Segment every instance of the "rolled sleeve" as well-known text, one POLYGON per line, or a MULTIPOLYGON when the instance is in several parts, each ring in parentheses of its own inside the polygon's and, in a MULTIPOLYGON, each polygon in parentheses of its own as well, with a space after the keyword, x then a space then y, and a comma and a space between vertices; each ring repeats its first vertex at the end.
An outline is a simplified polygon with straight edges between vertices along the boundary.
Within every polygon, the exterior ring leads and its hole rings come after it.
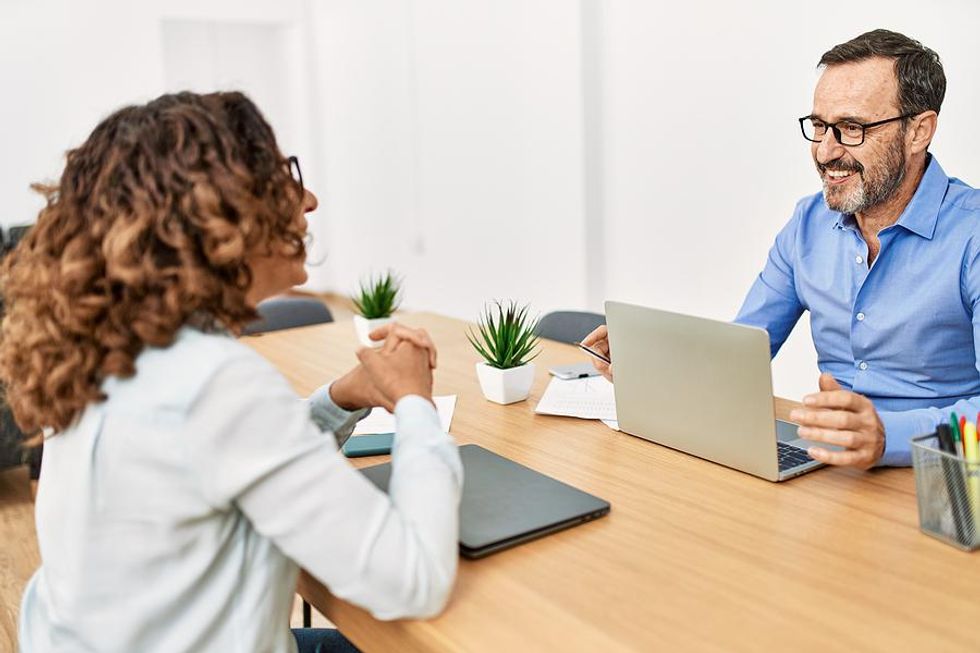
POLYGON ((396 473, 401 460, 410 459, 414 450, 424 451, 428 454, 434 453, 452 472, 455 482, 461 486, 463 481, 463 472, 457 449, 453 440, 442 428, 438 414, 432 403, 420 396, 408 395, 399 400, 395 408, 395 413, 397 427, 393 447, 395 458, 396 473))
POLYGON ((357 423, 371 412, 370 408, 348 411, 338 406, 332 399, 329 392, 332 382, 321 387, 315 391, 305 400, 309 407, 310 415, 313 421, 320 430, 324 432, 330 431, 335 435, 338 446, 342 446, 350 436, 357 423))

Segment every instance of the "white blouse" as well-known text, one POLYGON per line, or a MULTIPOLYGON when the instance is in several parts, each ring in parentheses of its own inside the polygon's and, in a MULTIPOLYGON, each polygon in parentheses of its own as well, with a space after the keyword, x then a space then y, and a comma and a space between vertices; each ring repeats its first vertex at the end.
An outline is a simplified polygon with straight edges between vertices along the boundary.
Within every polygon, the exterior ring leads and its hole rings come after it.
POLYGON ((455 443, 442 429, 432 404, 413 395, 398 402, 390 496, 379 491, 346 461, 332 432, 346 439, 360 415, 337 408, 325 386, 303 403, 280 374, 254 351, 230 337, 183 328, 170 348, 145 350, 137 359, 135 377, 106 381, 107 402, 89 405, 74 426, 46 441, 36 507, 36 521, 42 564, 26 588, 21 609, 20 644, 23 652, 68 652, 295 651, 288 621, 299 565, 323 582, 335 595, 365 608, 380 619, 433 616, 442 610, 449 596, 457 566, 458 506, 463 474, 455 443))

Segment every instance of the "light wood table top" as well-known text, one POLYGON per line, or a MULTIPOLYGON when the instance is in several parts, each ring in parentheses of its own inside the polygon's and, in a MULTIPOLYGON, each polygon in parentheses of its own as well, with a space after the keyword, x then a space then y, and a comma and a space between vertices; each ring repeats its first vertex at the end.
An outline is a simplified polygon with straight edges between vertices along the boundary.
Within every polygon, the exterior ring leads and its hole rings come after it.
MULTIPOLYGON (((609 516, 476 561, 461 560, 457 584, 447 610, 434 620, 383 622, 329 594, 316 580, 304 575, 299 590, 364 651, 708 651, 777 650, 927 651, 980 650, 980 559, 934 540, 919 531, 912 469, 890 469, 867 472, 827 468, 784 483, 770 483, 610 429, 599 422, 537 415, 532 411, 547 385, 549 366, 584 360, 573 346, 544 341, 530 400, 502 407, 482 398, 473 366, 478 358, 464 338, 465 322, 430 314, 404 314, 400 321, 428 329, 439 349, 435 394, 459 394, 451 432, 460 444, 475 443, 608 500, 613 508, 609 516)), ((356 364, 353 325, 342 322, 268 334, 244 340, 279 367, 300 394, 306 394, 356 364)), ((776 400, 776 415, 785 416, 793 402, 776 400)), ((383 463, 388 457, 358 459, 357 465, 383 463)))
POLYGON ((31 496, 28 469, 25 465, 12 469, 0 471, 0 652, 16 651, 19 607, 24 587, 31 576, 40 564, 40 560, 34 528, 34 504, 31 496))

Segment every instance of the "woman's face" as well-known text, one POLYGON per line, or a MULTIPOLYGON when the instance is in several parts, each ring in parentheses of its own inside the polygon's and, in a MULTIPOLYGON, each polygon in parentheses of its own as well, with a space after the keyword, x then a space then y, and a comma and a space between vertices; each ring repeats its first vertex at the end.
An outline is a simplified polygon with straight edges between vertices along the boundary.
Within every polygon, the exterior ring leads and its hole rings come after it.
MULTIPOLYGON (((246 300, 253 308, 263 300, 286 291, 293 287, 306 282, 308 276, 305 269, 305 261, 303 257, 289 257, 282 255, 270 255, 267 251, 254 254, 248 261, 252 274, 252 284, 246 296, 246 300)), ((304 196, 301 210, 296 217, 297 230, 305 234, 309 223, 304 214, 314 211, 318 205, 317 197, 309 190, 304 190, 304 196)))

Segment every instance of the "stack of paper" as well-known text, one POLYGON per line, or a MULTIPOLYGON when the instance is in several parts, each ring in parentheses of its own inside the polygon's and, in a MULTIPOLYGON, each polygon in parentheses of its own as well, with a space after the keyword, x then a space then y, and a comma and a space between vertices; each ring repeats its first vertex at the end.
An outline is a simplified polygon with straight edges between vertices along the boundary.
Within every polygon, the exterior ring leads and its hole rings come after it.
MULTIPOLYGON (((352 434, 353 436, 367 434, 391 433, 395 432, 395 416, 384 408, 375 407, 368 416, 358 422, 352 434)), ((437 410, 443 430, 449 432, 457 398, 456 395, 432 397, 437 410)))
POLYGON ((617 419, 613 385, 603 377, 590 377, 582 379, 563 380, 555 377, 551 381, 535 410, 536 413, 590 419, 598 419, 608 423, 617 419))

